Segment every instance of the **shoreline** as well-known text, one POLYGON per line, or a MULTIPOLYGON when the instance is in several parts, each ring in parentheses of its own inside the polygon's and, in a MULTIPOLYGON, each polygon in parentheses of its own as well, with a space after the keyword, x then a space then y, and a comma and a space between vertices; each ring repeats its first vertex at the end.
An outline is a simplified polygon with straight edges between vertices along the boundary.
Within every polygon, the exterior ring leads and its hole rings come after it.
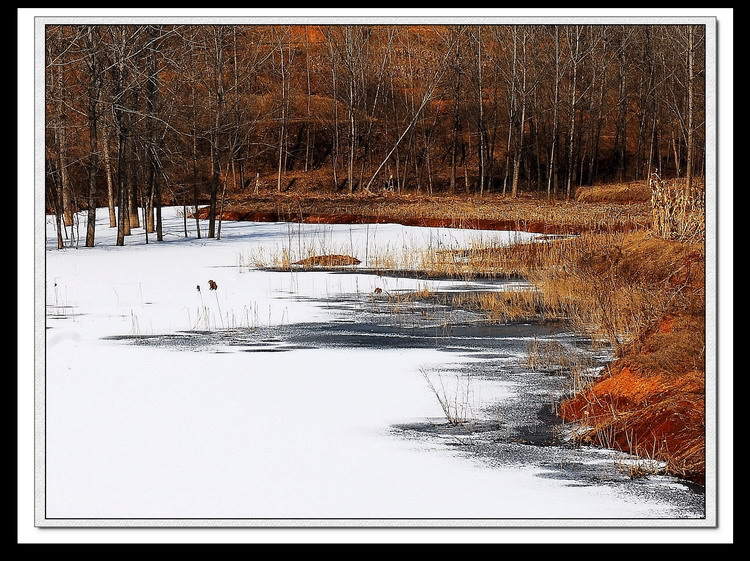
MULTIPOLYGON (((660 239, 651 233, 640 205, 620 202, 612 204, 540 201, 535 214, 546 213, 553 209, 565 209, 561 222, 499 218, 510 206, 522 213, 529 209, 529 200, 506 200, 500 208, 481 208, 472 216, 415 215, 415 208, 426 211, 423 203, 411 208, 412 199, 393 197, 395 213, 380 208, 377 214, 350 212, 322 212, 343 201, 354 207, 366 203, 367 197, 341 197, 322 204, 317 200, 308 201, 308 209, 299 208, 297 213, 268 210, 247 210, 246 204, 225 206, 221 216, 223 220, 284 221, 303 223, 332 224, 395 223, 404 225, 522 231, 549 235, 550 243, 569 235, 591 237, 598 243, 587 246, 565 273, 544 269, 544 260, 534 259, 532 281, 540 289, 541 301, 521 302, 522 313, 534 313, 531 308, 560 306, 556 292, 565 275, 570 279, 587 279, 595 292, 598 284, 619 284, 661 300, 690 289, 690 307, 706 297, 702 264, 705 268, 704 252, 694 244, 660 239), (611 207, 620 209, 619 219, 606 224, 586 219, 587 209, 611 207), (572 219, 577 210, 583 219, 576 225, 572 219), (627 210, 635 212, 632 219, 624 218, 627 210)), ((579 424, 577 443, 633 452, 665 464, 659 471, 701 485, 705 484, 705 367, 686 344, 700 346, 703 342, 690 339, 696 330, 703 331, 706 322, 701 312, 671 308, 639 323, 638 330, 622 347, 599 377, 588 386, 560 404, 559 414, 562 420, 579 424)), ((561 308, 574 315, 590 296, 583 290, 565 296, 568 300, 561 308)), ((477 276, 502 276, 496 265, 486 268, 495 257, 484 255, 473 273, 477 276)), ((209 207, 200 207, 198 218, 208 218, 209 207)), ((632 477, 648 476, 648 472, 633 471, 632 477)), ((503 315, 512 303, 501 303, 503 315)), ((437 204, 441 197, 435 197, 429 204, 437 204)), ((498 313, 492 306, 487 313, 498 313)))

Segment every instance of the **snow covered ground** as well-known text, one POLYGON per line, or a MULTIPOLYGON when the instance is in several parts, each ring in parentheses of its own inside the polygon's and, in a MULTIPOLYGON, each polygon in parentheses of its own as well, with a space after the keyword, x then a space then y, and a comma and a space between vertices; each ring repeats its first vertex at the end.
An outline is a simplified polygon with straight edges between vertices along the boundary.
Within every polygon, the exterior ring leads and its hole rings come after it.
MULTIPOLYGON (((313 225, 224 222, 219 240, 194 237, 194 221, 187 221, 191 237, 185 238, 180 209, 167 208, 164 243, 146 243, 142 230, 135 230, 123 247, 115 247, 115 233, 100 210, 96 247, 57 250, 53 218, 47 217, 46 283, 45 430, 44 524, 82 520, 223 520, 252 525, 282 519, 295 523, 306 520, 351 519, 391 521, 449 519, 485 520, 498 525, 527 520, 670 520, 697 515, 663 493, 630 493, 620 485, 577 484, 569 479, 550 477, 544 466, 493 463, 452 448, 437 438, 406 438, 393 431, 394 426, 442 419, 443 413, 422 372, 448 371, 473 359, 435 347, 297 347, 267 336, 276 329, 350 321, 357 308, 340 304, 367 300, 377 287, 390 295, 407 290, 456 290, 456 281, 421 280, 357 273, 265 271, 250 266, 257 257, 290 253, 293 259, 316 253, 347 253, 365 261, 392 252, 459 247, 495 239, 506 242, 531 240, 532 234, 406 227, 398 225, 313 225), (140 345, 137 340, 200 332, 204 341, 200 346, 140 345), (246 334, 244 347, 232 347, 220 335, 230 329, 246 334), (265 344, 280 352, 257 352, 265 344), (216 333, 215 345, 204 343, 216 333)), ((513 394, 513 386, 481 381, 482 399, 500 401, 513 394)), ((681 483, 662 479, 653 486, 689 494, 681 483)))

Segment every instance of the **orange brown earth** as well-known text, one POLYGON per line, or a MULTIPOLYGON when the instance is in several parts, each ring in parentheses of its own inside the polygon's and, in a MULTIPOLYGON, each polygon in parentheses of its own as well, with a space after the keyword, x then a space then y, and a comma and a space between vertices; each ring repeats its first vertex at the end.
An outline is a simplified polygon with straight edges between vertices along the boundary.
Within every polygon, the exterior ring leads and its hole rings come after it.
POLYGON ((559 414, 564 420, 582 424, 578 435, 581 442, 614 448, 666 463, 663 471, 701 484, 705 483, 705 257, 703 244, 663 240, 647 232, 626 234, 621 243, 595 253, 582 254, 577 270, 598 271, 598 281, 593 276, 585 279, 593 292, 600 292, 598 283, 615 287, 607 301, 610 320, 617 314, 640 314, 641 318, 633 322, 633 335, 624 339, 617 350, 616 358, 593 384, 560 405, 559 414), (618 300, 618 284, 633 291, 618 300))
POLYGON ((561 404, 558 412, 563 420, 582 423, 583 429, 578 438, 582 442, 616 449, 665 462, 665 472, 683 477, 700 484, 705 483, 705 374, 702 345, 689 348, 685 344, 698 343, 703 326, 692 317, 666 317, 635 346, 611 364, 594 384, 561 404), (686 347, 679 350, 688 358, 675 365, 673 356, 658 356, 675 347, 686 347))
MULTIPOLYGON (((570 318, 574 327, 608 339, 616 351, 615 359, 591 385, 559 404, 560 418, 579 427, 576 439, 582 444, 610 447, 663 462, 663 472, 704 485, 705 477, 705 256, 703 240, 679 241, 661 239, 651 232, 651 207, 642 184, 624 184, 581 190, 574 200, 547 200, 545 196, 511 198, 493 194, 482 197, 405 194, 322 195, 314 193, 246 195, 236 193, 224 204, 223 220, 290 221, 313 223, 398 223, 409 225, 521 230, 552 234, 581 234, 573 239, 552 240, 530 253, 528 248, 488 250, 475 249, 478 266, 491 269, 513 263, 514 273, 523 272, 540 288, 540 297, 529 304, 541 316, 570 318)), ((341 265, 350 256, 317 256, 314 265, 341 265)), ((205 219, 209 209, 202 207, 198 215, 205 219)))

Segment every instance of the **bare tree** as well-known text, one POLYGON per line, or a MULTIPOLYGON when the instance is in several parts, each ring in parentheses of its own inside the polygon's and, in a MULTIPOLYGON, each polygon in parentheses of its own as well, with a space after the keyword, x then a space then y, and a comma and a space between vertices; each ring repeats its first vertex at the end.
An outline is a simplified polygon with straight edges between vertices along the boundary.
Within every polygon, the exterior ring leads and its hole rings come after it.
MULTIPOLYGON (((562 78, 561 66, 560 37, 560 26, 554 26, 554 54, 555 72, 552 80, 554 84, 553 111, 553 125, 551 137, 550 153, 548 163, 547 186, 547 199, 550 195, 553 181, 553 174, 556 178, 556 163, 559 123, 560 86, 560 82, 562 78)), ((557 183, 555 180, 555 188, 557 183)))
POLYGON ((449 89, 452 100, 452 108, 450 152, 450 193, 455 195, 456 189, 457 167, 459 140, 462 125, 461 120, 461 105, 463 74, 463 66, 462 37, 465 31, 464 26, 451 26, 448 38, 449 42, 453 45, 450 61, 450 76, 449 89))
POLYGON ((67 238, 67 227, 72 225, 72 209, 70 205, 68 170, 67 123, 65 102, 67 91, 64 73, 64 62, 60 54, 65 51, 62 31, 59 27, 47 28, 46 40, 45 75, 46 75, 45 94, 47 99, 46 110, 46 153, 45 158, 47 183, 46 187, 48 207, 54 211, 56 219, 56 226, 59 250, 64 247, 64 238, 67 238))
POLYGON ((97 26, 88 25, 84 27, 83 40, 83 54, 87 71, 88 86, 87 91, 87 108, 89 143, 89 159, 87 167, 88 179, 88 201, 86 247, 94 247, 96 219, 97 193, 96 189, 97 175, 99 170, 98 161, 98 130, 99 104, 103 79, 103 66, 101 60, 101 47, 100 34, 97 26))
POLYGON ((696 88, 696 57, 705 40, 705 33, 698 33, 698 26, 688 25, 683 28, 678 26, 677 32, 684 49, 687 82, 685 86, 687 101, 687 114, 684 126, 684 133, 686 148, 686 161, 685 165, 686 175, 686 191, 692 195, 695 161, 696 99, 697 95, 696 88))
POLYGON ((414 110, 411 118, 386 154, 382 161, 372 175, 366 185, 365 189, 369 191, 372 184, 382 169, 386 165, 405 137, 412 129, 430 100, 434 98, 435 93, 443 75, 448 67, 447 62, 449 56, 452 49, 449 48, 443 53, 441 58, 435 62, 433 68, 426 70, 430 73, 423 83, 423 93, 422 98, 419 104, 414 110))
POLYGON ((291 49, 289 45, 288 28, 284 27, 276 27, 275 32, 279 59, 278 66, 278 72, 280 79, 280 88, 281 92, 280 101, 280 111, 278 137, 277 193, 282 193, 282 178, 285 167, 285 159, 287 151, 286 145, 287 141, 287 130, 290 99, 290 91, 291 49))
POLYGON ((517 197, 521 162, 523 155, 526 118, 527 100, 530 91, 528 78, 529 68, 529 61, 527 55, 527 43, 529 39, 529 28, 525 26, 513 26, 512 29, 514 59, 517 56, 518 28, 522 28, 520 41, 521 45, 520 79, 520 83, 518 88, 520 101, 520 112, 518 116, 517 126, 518 130, 514 157, 513 176, 511 194, 513 198, 517 197))
POLYGON ((582 45, 582 39, 585 27, 578 25, 566 27, 566 31, 568 42, 570 66, 570 82, 568 144, 568 153, 566 187, 566 198, 570 198, 575 174, 575 147, 577 114, 578 104, 581 96, 578 91, 578 76, 581 63, 585 56, 582 45))
POLYGON ((652 166, 685 177, 691 190, 704 165, 705 32, 701 26, 544 25, 353 26, 119 25, 50 26, 47 32, 47 208, 61 214, 63 238, 78 203, 90 213, 87 243, 93 244, 96 207, 109 206, 111 227, 116 225, 118 246, 142 219, 147 239, 160 239, 160 204, 168 199, 193 207, 197 235, 202 237, 199 205, 208 203, 208 236, 221 238, 221 213, 232 192, 244 189, 252 177, 274 176, 277 191, 284 190, 284 175, 295 170, 327 169, 335 188, 370 190, 376 184, 431 193, 442 184, 455 194, 461 174, 467 194, 474 188, 480 194, 495 190, 499 175, 503 192, 515 196, 535 185, 550 198, 558 192, 558 181, 569 198, 577 184, 647 176, 652 166))

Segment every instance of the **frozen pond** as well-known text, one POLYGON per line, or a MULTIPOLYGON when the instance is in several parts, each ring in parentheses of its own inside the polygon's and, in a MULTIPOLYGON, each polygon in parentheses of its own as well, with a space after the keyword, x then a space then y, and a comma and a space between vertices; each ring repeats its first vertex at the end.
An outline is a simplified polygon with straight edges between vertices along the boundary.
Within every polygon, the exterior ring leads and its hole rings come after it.
POLYGON ((647 524, 705 517, 703 491, 673 478, 655 477, 631 480, 623 469, 629 459, 609 451, 574 447, 554 414, 555 403, 570 387, 570 378, 552 369, 531 369, 526 360, 531 344, 555 344, 569 356, 583 356, 594 373, 608 354, 558 326, 527 324, 486 325, 477 314, 431 302, 404 303, 393 296, 414 291, 449 292, 505 290, 518 282, 423 280, 367 272, 366 266, 387 253, 465 247, 485 241, 529 241, 531 234, 376 225, 305 225, 274 223, 223 223, 221 240, 184 238, 182 219, 176 209, 165 209, 165 243, 145 245, 141 229, 121 247, 114 247, 114 231, 100 223, 95 248, 57 250, 52 220, 48 216, 46 253, 45 500, 47 522, 76 519, 200 520, 221 519, 255 524, 275 520, 467 520, 502 524, 528 521, 611 520, 647 524), (326 251, 356 255, 365 270, 282 272, 254 267, 259 256, 286 255, 293 258, 326 251), (445 405, 465 422, 454 425, 446 420, 445 405))

